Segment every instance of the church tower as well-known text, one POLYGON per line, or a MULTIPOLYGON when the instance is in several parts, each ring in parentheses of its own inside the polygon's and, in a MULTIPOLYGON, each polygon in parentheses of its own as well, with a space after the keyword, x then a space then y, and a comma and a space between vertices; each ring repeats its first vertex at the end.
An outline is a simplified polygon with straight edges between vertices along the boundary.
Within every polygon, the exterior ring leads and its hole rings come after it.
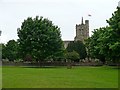
POLYGON ((83 16, 82 19, 81 24, 77 25, 76 23, 76 37, 74 39, 75 41, 79 41, 77 40, 84 42, 84 40, 88 38, 89 36, 89 20, 85 20, 85 25, 84 23, 83 16))

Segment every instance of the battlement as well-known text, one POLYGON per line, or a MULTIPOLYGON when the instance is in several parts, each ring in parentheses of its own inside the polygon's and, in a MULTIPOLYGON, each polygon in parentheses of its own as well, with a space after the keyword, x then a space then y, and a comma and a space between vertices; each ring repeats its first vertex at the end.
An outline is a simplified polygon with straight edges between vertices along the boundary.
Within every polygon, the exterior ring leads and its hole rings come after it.
POLYGON ((85 24, 89 24, 89 20, 85 20, 85 24))
POLYGON ((81 41, 85 42, 83 41, 89 37, 89 20, 85 20, 85 24, 84 25, 83 16, 82 19, 81 24, 76 24, 76 34, 75 41, 79 41, 77 40, 81 41))

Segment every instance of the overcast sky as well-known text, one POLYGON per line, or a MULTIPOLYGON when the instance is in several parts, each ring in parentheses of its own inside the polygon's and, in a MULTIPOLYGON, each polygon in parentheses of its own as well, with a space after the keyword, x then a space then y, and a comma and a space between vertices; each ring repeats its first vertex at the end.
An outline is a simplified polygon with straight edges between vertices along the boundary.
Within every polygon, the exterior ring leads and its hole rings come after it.
POLYGON ((41 16, 42 16, 51 20, 54 24, 59 26, 61 31, 62 39, 65 40, 74 40, 75 34, 76 34, 75 25, 81 23, 81 18, 83 15, 84 20, 89 20, 90 24, 90 36, 92 31, 97 28, 108 25, 107 24, 105 20, 110 18, 118 5, 118 3, 120 0, 0 0, 0 30, 2 30, 2 34, 0 37, 0 43, 5 43, 10 40, 13 39, 17 40, 17 28, 19 28, 24 20, 25 19, 27 19, 27 17, 33 17, 33 19, 36 15, 41 16), (90 17, 87 15, 89 14, 93 15, 90 17))

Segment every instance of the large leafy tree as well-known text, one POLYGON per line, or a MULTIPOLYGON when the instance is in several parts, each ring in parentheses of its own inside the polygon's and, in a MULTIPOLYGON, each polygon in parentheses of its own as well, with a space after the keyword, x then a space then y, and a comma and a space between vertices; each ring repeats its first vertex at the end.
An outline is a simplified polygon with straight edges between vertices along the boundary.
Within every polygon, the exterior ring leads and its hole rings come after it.
POLYGON ((79 58, 79 54, 75 51, 71 51, 73 52, 67 52, 65 55, 66 60, 67 58, 67 67, 68 69, 72 68, 72 62, 71 64, 72 61, 77 62, 79 62, 80 56, 79 58))
POLYGON ((85 59, 87 55, 85 45, 80 41, 73 41, 75 42, 71 42, 69 43, 67 48, 65 49, 69 52, 71 52, 75 51, 79 54, 80 58, 81 59, 85 59))
POLYGON ((117 59, 117 61, 120 60, 120 7, 117 7, 117 10, 113 13, 111 18, 108 20, 107 21, 107 22, 111 28, 110 30, 109 37, 111 38, 108 38, 112 41, 110 42, 109 43, 109 48, 111 49, 111 53, 110 57, 114 60, 116 61, 117 59))
POLYGON ((120 8, 116 8, 118 9, 113 13, 111 18, 108 20, 107 21, 109 25, 110 26, 108 26, 94 30, 93 35, 88 39, 86 43, 89 53, 90 56, 96 58, 100 59, 104 64, 106 60, 111 60, 115 62, 119 62, 117 61, 120 60, 120 8))
POLYGON ((6 45, 2 44, 2 52, 3 50, 2 58, 6 59, 6 58, 10 60, 8 61, 13 61, 17 59, 18 59, 18 44, 15 40, 12 40, 8 41, 6 45))
POLYGON ((36 16, 35 18, 28 17, 22 24, 21 28, 18 28, 18 34, 19 40, 18 38, 20 49, 21 50, 19 50, 22 57, 23 58, 27 57, 25 56, 29 56, 33 59, 38 60, 42 61, 40 60, 45 60, 45 59, 50 57, 51 58, 61 57, 63 54, 64 49, 63 46, 63 41, 61 39, 61 35, 60 28, 52 23, 53 22, 45 18, 36 16))
POLYGON ((108 53, 104 53, 109 49, 107 49, 107 45, 105 44, 108 42, 102 41, 107 37, 104 37, 104 35, 106 31, 105 29, 107 28, 103 27, 103 28, 96 29, 93 31, 93 35, 89 38, 87 39, 86 44, 88 52, 88 57, 95 58, 101 59, 99 60, 102 61, 104 64, 105 62, 105 55, 108 53))

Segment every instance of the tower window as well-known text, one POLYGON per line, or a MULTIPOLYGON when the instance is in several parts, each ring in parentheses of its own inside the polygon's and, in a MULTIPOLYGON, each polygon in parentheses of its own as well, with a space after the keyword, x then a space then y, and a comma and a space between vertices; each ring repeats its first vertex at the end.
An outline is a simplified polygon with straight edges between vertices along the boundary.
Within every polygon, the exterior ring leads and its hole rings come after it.
POLYGON ((81 31, 83 31, 83 29, 78 29, 81 31))

